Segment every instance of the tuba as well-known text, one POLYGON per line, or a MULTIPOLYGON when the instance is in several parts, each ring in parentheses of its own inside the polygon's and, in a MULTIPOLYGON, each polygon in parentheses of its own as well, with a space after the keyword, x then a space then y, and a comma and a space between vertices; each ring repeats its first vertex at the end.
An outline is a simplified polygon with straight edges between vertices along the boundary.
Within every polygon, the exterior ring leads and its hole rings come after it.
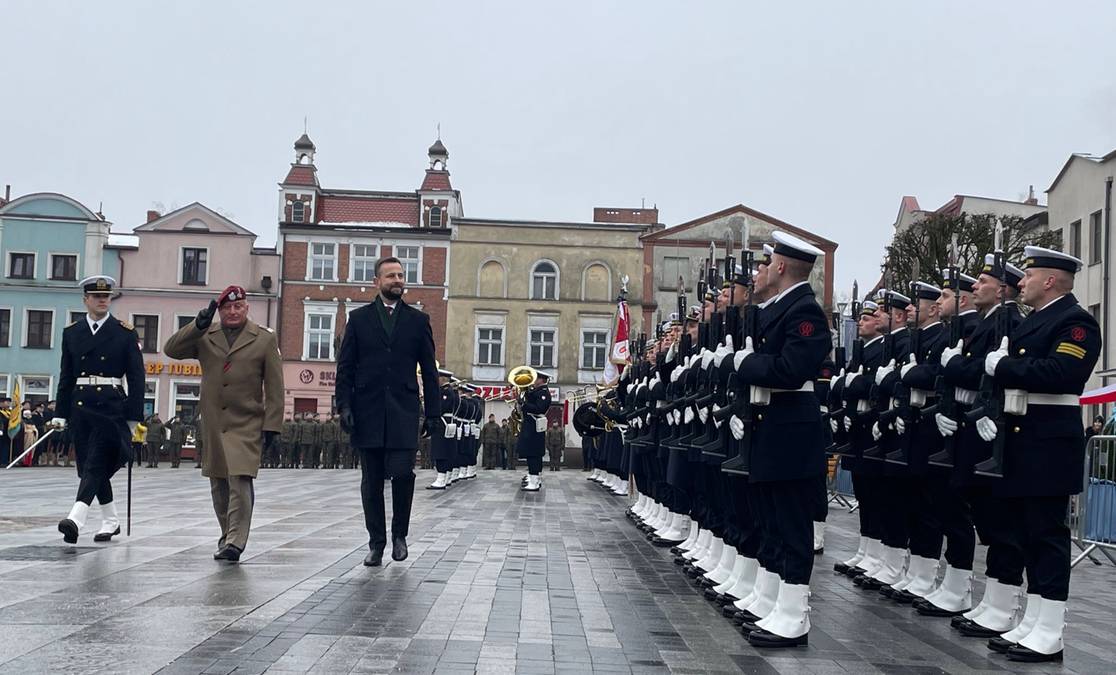
POLYGON ((523 364, 512 369, 507 376, 507 382, 517 390, 512 412, 509 416, 509 428, 514 436, 518 436, 522 422, 522 413, 520 407, 520 401, 524 392, 538 380, 538 372, 533 368, 523 364))

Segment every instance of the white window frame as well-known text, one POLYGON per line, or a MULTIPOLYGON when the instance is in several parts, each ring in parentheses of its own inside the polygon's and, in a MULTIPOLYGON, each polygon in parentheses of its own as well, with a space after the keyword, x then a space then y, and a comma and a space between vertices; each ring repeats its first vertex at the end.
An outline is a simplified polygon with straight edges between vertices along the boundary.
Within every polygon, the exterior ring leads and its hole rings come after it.
POLYGON ((560 332, 559 327, 560 316, 556 313, 540 313, 536 314, 528 313, 527 330, 525 337, 524 363, 531 364, 531 330, 549 330, 553 332, 554 338, 554 348, 552 362, 548 365, 536 366, 540 368, 557 369, 560 361, 560 332))
POLYGON ((179 319, 186 318, 192 321, 196 319, 196 314, 186 314, 176 313, 174 316, 174 332, 176 332, 184 327, 179 325, 179 319))
POLYGON ((609 355, 609 331, 593 327, 582 326, 579 332, 579 369, 584 370, 602 371, 607 366, 609 355), (587 333, 599 334, 604 336, 604 341, 601 346, 604 354, 604 361, 600 367, 588 365, 585 361, 585 351, 586 345, 585 338, 587 333))
POLYGON ((612 278, 612 271, 610 266, 602 260, 593 260, 586 264, 582 270, 580 298, 583 302, 587 301, 587 276, 590 269, 595 266, 603 267, 606 272, 607 285, 605 301, 610 301, 613 299, 612 278))
POLYGON ((67 327, 73 324, 85 319, 88 314, 87 310, 71 309, 67 309, 67 327))
MULTIPOLYGON (((423 245, 416 243, 405 243, 392 245, 392 252, 391 257, 396 257, 402 263, 413 260, 416 264, 416 279, 413 281, 406 279, 406 283, 410 285, 422 285, 423 281, 423 245), (399 248, 413 248, 417 250, 416 258, 404 258, 399 255, 399 248)), ((406 264, 403 265, 406 274, 406 264)))
MULTIPOLYGON (((337 356, 334 352, 333 341, 336 336, 338 307, 338 303, 304 302, 303 309, 304 318, 302 360, 322 363, 335 362, 337 356), (318 357, 311 358, 309 354, 310 336, 310 316, 331 316, 331 338, 328 344, 329 352, 329 357, 325 359, 318 357)), ((323 329, 315 329, 320 331, 323 329)))
POLYGON ((10 386, 12 375, 9 373, 0 373, 0 382, 2 382, 4 386, 0 386, 0 395, 5 396, 10 396, 10 386))
POLYGON ((51 400, 56 392, 55 385, 55 380, 54 375, 30 373, 28 374, 21 374, 17 376, 22 400, 27 400, 26 395, 27 389, 25 383, 25 378, 46 378, 48 383, 46 394, 47 400, 51 400))
POLYGON ((17 281, 29 281, 38 279, 38 266, 41 256, 35 251, 10 250, 5 252, 4 259, 4 279, 11 279, 12 255, 29 255, 33 256, 32 275, 30 279, 22 277, 13 279, 17 281))
MULTIPOLYGON (((536 368, 546 368, 551 369, 557 367, 558 335, 558 329, 555 327, 548 327, 532 326, 528 327, 527 344, 527 357, 526 361, 529 366, 536 368), (532 363, 531 354, 534 345, 533 338, 533 333, 537 331, 544 331, 549 332, 552 336, 552 358, 550 362, 532 363)), ((545 343, 540 343, 540 349, 545 349, 545 343)), ((541 352, 540 356, 544 355, 541 352)))
POLYGON ((332 241, 312 240, 307 243, 306 281, 327 282, 331 281, 334 282, 338 281, 338 257, 339 246, 338 242, 332 241), (317 278, 313 276, 314 271, 313 268, 315 258, 325 258, 324 254, 317 255, 313 253, 315 245, 332 246, 334 250, 330 256, 332 260, 332 266, 331 275, 327 278, 317 278))
POLYGON ((25 307, 23 314, 23 321, 21 333, 22 338, 20 347, 34 349, 44 349, 49 350, 54 348, 54 334, 58 327, 56 319, 56 308, 32 307, 25 307), (44 348, 42 347, 28 347, 29 312, 36 311, 49 312, 51 315, 51 327, 48 346, 44 348))
MULTIPOLYGON (((160 413, 158 406, 159 404, 159 398, 160 382, 159 378, 150 378, 145 376, 145 384, 144 401, 146 401, 146 383, 154 383, 155 387, 154 398, 154 404, 152 410, 153 414, 157 414, 160 413)), ((146 369, 146 363, 145 365, 145 371, 146 369)))
POLYGON ((0 349, 6 348, 12 346, 12 337, 15 330, 15 312, 13 307, 9 306, 0 306, 0 311, 7 311, 9 318, 9 324, 8 328, 9 332, 7 344, 0 344, 0 349))
MULTIPOLYGON (((474 358, 474 365, 484 368, 487 367, 503 367, 505 363, 506 349, 506 328, 502 325, 477 325, 475 328, 476 342, 474 358), (494 341, 490 339, 483 342, 484 345, 498 344, 499 348, 499 358, 494 362, 481 363, 480 358, 480 354, 482 350, 482 342, 481 331, 500 331, 499 341, 494 341)), ((491 355, 491 349, 489 349, 489 355, 491 355)))
POLYGON ((197 399, 189 398, 183 398, 180 400, 192 401, 197 400, 200 408, 200 398, 201 378, 189 380, 177 379, 171 379, 169 382, 171 391, 170 396, 169 406, 163 419, 164 423, 176 416, 176 409, 179 401, 178 388, 178 384, 191 385, 196 385, 199 389, 199 395, 197 399))
MULTIPOLYGON (((149 314, 147 313, 140 313, 140 315, 149 316, 155 316, 157 320, 156 341, 156 350, 153 352, 147 352, 142 350, 142 343, 141 346, 141 353, 146 354, 161 354, 162 338, 162 330, 163 326, 162 315, 158 313, 149 314)), ((129 314, 129 322, 135 327, 136 325, 135 318, 138 314, 134 312, 129 314)))
POLYGON ((302 199, 293 199, 291 202, 291 222, 294 223, 303 224, 307 222, 306 215, 307 205, 302 199), (301 207, 303 211, 300 218, 296 218, 296 207, 301 207))
POLYGON ((79 253, 71 251, 48 251, 47 257, 48 259, 48 266, 46 279, 49 281, 71 281, 75 282, 81 279, 81 257, 79 253), (56 279, 52 276, 53 272, 53 265, 54 257, 62 256, 73 257, 75 260, 75 276, 73 280, 60 279, 56 279))
MULTIPOLYGON (((561 273, 560 266, 552 260, 548 259, 540 259, 534 263, 531 269, 529 277, 528 298, 532 300, 549 301, 559 301, 561 297, 560 287, 561 281, 561 273), (538 267, 543 264, 550 264, 554 270, 554 298, 535 297, 534 292, 534 283, 538 267)), ((551 273, 542 273, 548 275, 551 273)))
POLYGON ((200 286, 208 286, 209 282, 211 265, 211 252, 209 246, 183 245, 179 247, 178 258, 178 268, 177 273, 179 285, 197 286, 200 285, 192 282, 189 283, 185 282, 184 271, 185 249, 189 248, 191 249, 204 250, 206 259, 205 266, 205 274, 204 283, 200 286))
POLYGON ((370 284, 374 283, 375 277, 375 265, 378 260, 381 247, 379 243, 354 242, 349 244, 349 260, 348 281, 354 283, 361 283, 370 284), (361 280, 355 279, 355 269, 358 258, 355 250, 357 246, 372 247, 375 251, 372 256, 360 256, 359 260, 366 264, 370 262, 371 266, 364 271, 373 273, 372 277, 361 280))
POLYGON ((429 210, 428 221, 428 228, 443 228, 445 225, 445 209, 438 205, 432 205, 429 210), (438 224, 434 225, 434 214, 438 213, 438 224))
POLYGON ((609 314, 599 313, 580 313, 578 323, 579 336, 578 341, 578 363, 577 380, 579 384, 588 384, 598 382, 602 373, 602 369, 586 369, 583 359, 584 345, 584 332, 600 332, 605 333, 605 359, 606 367, 611 354, 611 338, 615 317, 609 314))

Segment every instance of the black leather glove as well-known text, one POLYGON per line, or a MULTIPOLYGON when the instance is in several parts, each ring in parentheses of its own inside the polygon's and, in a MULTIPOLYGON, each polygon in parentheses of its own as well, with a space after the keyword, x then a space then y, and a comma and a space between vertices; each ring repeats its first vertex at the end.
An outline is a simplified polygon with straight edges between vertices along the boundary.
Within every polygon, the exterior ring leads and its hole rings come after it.
POLYGON ((269 431, 265 430, 263 433, 263 448, 268 448, 272 446, 272 444, 277 443, 281 432, 273 431, 269 431))
POLYGON ((340 427, 349 434, 352 434, 355 428, 354 418, 351 410, 343 407, 339 412, 340 427))
POLYGON ((215 300, 211 300, 209 306, 199 312, 196 318, 196 325, 199 330, 204 330, 208 329, 217 310, 218 304, 215 300))
POLYGON ((433 418, 425 418, 423 424, 423 429, 421 435, 422 438, 430 438, 441 432, 440 423, 442 419, 435 417, 433 418))

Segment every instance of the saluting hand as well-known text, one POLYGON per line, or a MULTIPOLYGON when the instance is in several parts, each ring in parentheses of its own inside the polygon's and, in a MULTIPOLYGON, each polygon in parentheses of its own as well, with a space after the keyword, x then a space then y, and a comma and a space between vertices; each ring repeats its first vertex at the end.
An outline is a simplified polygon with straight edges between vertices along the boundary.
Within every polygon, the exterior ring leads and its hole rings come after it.
POLYGON ((199 330, 205 330, 211 325, 212 321, 218 307, 218 304, 216 300, 212 300, 207 307, 198 313, 195 323, 199 330))

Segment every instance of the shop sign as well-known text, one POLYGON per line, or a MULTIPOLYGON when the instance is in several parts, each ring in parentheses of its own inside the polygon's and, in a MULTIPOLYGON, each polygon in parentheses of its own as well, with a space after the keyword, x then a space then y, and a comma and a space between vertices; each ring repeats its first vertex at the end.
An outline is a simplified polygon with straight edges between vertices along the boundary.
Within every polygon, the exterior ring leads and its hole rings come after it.
POLYGON ((156 362, 152 361, 145 364, 147 375, 151 375, 168 374, 173 375, 202 376, 202 370, 200 364, 195 363, 175 362, 156 362))
POLYGON ((300 383, 307 386, 311 386, 316 380, 319 387, 328 388, 334 388, 336 379, 336 371, 323 369, 316 371, 310 368, 300 370, 298 378, 300 383))

